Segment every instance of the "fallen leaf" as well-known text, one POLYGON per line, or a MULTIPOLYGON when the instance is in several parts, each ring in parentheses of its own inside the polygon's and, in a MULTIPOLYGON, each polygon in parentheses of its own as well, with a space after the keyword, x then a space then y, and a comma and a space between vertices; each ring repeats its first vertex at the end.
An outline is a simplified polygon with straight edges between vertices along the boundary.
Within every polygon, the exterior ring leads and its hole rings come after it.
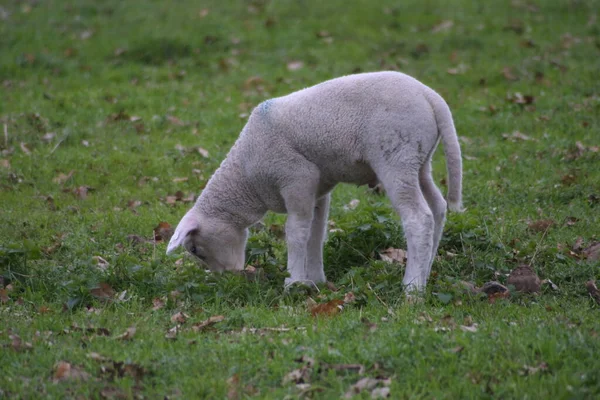
POLYGON ((31 150, 29 149, 27 144, 23 142, 20 142, 20 147, 24 154, 25 153, 27 155, 31 155, 31 150))
POLYGON ((436 33, 446 31, 453 27, 454 23, 452 20, 445 20, 436 25, 431 29, 431 33, 436 33))
POLYGON ((95 361, 102 362, 107 361, 108 359, 108 358, 103 356, 98 353, 94 352, 92 352, 87 354, 87 357, 95 361))
POLYGON ((451 75, 456 75, 463 74, 470 68, 465 64, 462 63, 457 66, 458 67, 450 68, 447 71, 447 73, 451 75))
POLYGON ((343 302, 344 304, 348 304, 353 303, 356 299, 356 298, 353 292, 349 292, 345 294, 343 302))
POLYGON ((19 336, 15 334, 12 334, 8 336, 11 341, 11 345, 12 349, 18 352, 31 350, 33 347, 31 343, 22 341, 22 340, 19 336))
POLYGON ((310 375, 311 369, 306 366, 292 371, 285 375, 282 380, 282 385, 286 385, 292 382, 298 384, 308 383, 310 375))
POLYGON ((115 294, 114 290, 109 284, 105 283, 100 283, 97 287, 93 288, 90 290, 90 294, 96 298, 102 300, 109 300, 113 298, 115 294))
POLYGON ((54 371, 53 378, 53 382, 56 383, 67 380, 82 380, 86 381, 90 378, 90 374, 89 374, 79 367, 73 365, 65 361, 59 361, 56 365, 54 371))
POLYGON ((386 398, 390 397, 390 388, 388 387, 381 387, 379 388, 375 388, 371 393, 371 398, 373 399, 386 398))
POLYGON ((178 126, 185 126, 185 123, 176 117, 167 115, 166 118, 171 124, 178 126))
POLYGON ((0 290, 0 301, 2 304, 6 303, 10 300, 7 289, 3 288, 1 289, 0 290))
POLYGON ((163 308, 165 305, 165 300, 162 299, 158 297, 157 297, 153 299, 153 305, 152 310, 155 311, 156 311, 163 308))
POLYGON ((115 339, 120 340, 131 340, 135 334, 136 332, 136 327, 134 326, 127 328, 127 330, 122 334, 116 337, 115 338, 115 339))
POLYGON ((343 310, 343 305, 345 301, 337 299, 336 300, 332 300, 326 303, 318 304, 309 307, 312 316, 314 317, 322 315, 327 316, 332 316, 338 314, 343 310))
POLYGON ((529 229, 536 232, 544 232, 555 225, 556 223, 554 220, 550 219, 544 219, 542 220, 534 221, 529 223, 528 226, 529 229))
POLYGON ((105 271, 108 269, 109 265, 108 261, 103 258, 104 257, 98 256, 93 256, 92 259, 94 263, 100 270, 105 271))
POLYGON ((47 143, 48 143, 53 140, 56 135, 56 134, 52 132, 49 132, 45 134, 41 137, 41 140, 47 143))
POLYGON ((538 372, 546 372, 548 369, 548 364, 545 362, 541 362, 538 366, 534 367, 532 366, 524 365, 522 370, 518 373, 521 375, 528 376, 528 375, 532 375, 538 372))
POLYGON ((594 242, 589 246, 585 249, 582 250, 582 254, 585 259, 589 261, 596 261, 600 260, 600 242, 594 242))
POLYGON ((234 374, 234 375, 227 379, 226 384, 227 382, 227 389, 228 387, 227 396, 228 400, 236 400, 240 398, 240 379, 238 374, 234 374))
POLYGON ((169 329, 165 335, 165 338, 171 340, 175 340, 180 329, 179 325, 177 325, 172 328, 169 329))
POLYGON ((176 177, 171 180, 175 183, 187 182, 190 179, 187 177, 176 177))
POLYGON ((462 325, 461 324, 460 329, 465 332, 470 332, 472 333, 477 332, 477 324, 475 324, 468 326, 462 325))
POLYGON ((534 141, 536 140, 518 131, 514 131, 513 133, 509 134, 506 133, 502 134, 502 137, 513 142, 522 141, 534 141))
POLYGON ((170 224, 166 222, 159 222, 158 226, 153 229, 154 235, 154 239, 156 242, 167 241, 171 238, 174 232, 174 231, 170 224))
POLYGON ((507 284, 515 286, 515 289, 518 291, 528 293, 539 293, 541 286, 541 281, 533 269, 528 265, 521 265, 514 269, 509 276, 507 280, 507 284))
POLYGON ((517 78, 513 73, 513 71, 511 67, 504 67, 502 71, 502 73, 506 80, 513 81, 517 80, 517 78))
POLYGON ((197 147, 197 150, 200 155, 205 158, 208 158, 209 156, 209 152, 205 149, 201 147, 197 147))
POLYGON ((75 172, 75 170, 71 170, 68 174, 60 173, 54 178, 53 177, 53 182, 61 185, 63 184, 72 177, 75 172))
POLYGON ((304 62, 295 60, 297 61, 291 61, 287 63, 287 67, 289 71, 296 71, 303 68, 304 66, 304 62))
POLYGON ((595 283, 595 281, 591 280, 586 283, 586 287, 588 291, 588 292, 596 302, 600 305, 600 291, 597 287, 595 283))
POLYGON ((496 281, 491 281, 484 284, 481 288, 477 289, 478 292, 484 293, 488 296, 488 300, 490 304, 494 304, 497 299, 503 298, 507 298, 511 295, 509 289, 505 286, 496 281))
POLYGON ((94 190, 90 187, 86 186, 80 186, 74 189, 73 190, 73 194, 78 198, 82 200, 83 200, 87 199, 89 191, 94 190))
POLYGON ((392 382, 388 379, 378 379, 366 377, 361 379, 351 386, 349 390, 345 393, 344 398, 349 399, 362 392, 363 391, 369 391, 373 389, 377 386, 381 384, 385 387, 389 386, 392 382))
POLYGON ((182 312, 177 312, 171 316, 171 322, 182 324, 186 322, 189 317, 189 316, 182 312))
POLYGON ((222 315, 215 315, 217 316, 212 316, 206 320, 192 325, 192 330, 195 332, 199 332, 203 331, 208 328, 211 327, 217 323, 221 322, 226 318, 222 315))
POLYGON ((518 92, 514 92, 516 93, 509 93, 507 96, 507 100, 515 104, 526 105, 530 105, 534 103, 535 101, 535 97, 531 95, 524 95, 518 92))
POLYGON ((391 263, 397 263, 401 265, 405 265, 407 258, 407 253, 404 249, 389 248, 379 253, 381 259, 386 262, 391 263))
POLYGON ((10 169, 11 167, 10 161, 7 159, 0 159, 0 166, 6 169, 10 169))

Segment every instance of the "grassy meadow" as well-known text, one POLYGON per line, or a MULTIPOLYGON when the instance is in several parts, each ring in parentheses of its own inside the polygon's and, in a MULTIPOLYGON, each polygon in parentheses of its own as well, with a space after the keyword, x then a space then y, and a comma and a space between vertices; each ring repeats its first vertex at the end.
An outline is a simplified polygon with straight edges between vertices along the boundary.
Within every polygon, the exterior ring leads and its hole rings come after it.
MULTIPOLYGON (((31 399, 349 398, 454 399, 459 398, 580 399, 600 397, 600 307, 588 293, 585 283, 600 278, 600 39, 599 2, 594 0, 419 1, 315 0, 175 1, 3 0, 0 11, 0 398, 31 399), (407 304, 402 291, 403 264, 384 262, 378 254, 389 248, 405 249, 401 226, 386 197, 362 187, 341 185, 334 190, 325 255, 329 284, 316 293, 298 288, 284 293, 286 251, 283 228, 286 216, 270 214, 252 229, 247 251, 248 273, 215 275, 203 270, 182 252, 166 257, 166 238, 228 152, 254 105, 343 74, 394 69, 412 75, 442 94, 451 107, 463 150, 465 214, 450 214, 423 304, 407 304), (546 282, 536 294, 519 293, 509 284, 510 296, 493 298, 465 289, 465 281, 479 287, 492 280, 506 285, 511 270, 526 263, 546 282)), ((445 191, 445 161, 440 148, 434 160, 435 179, 445 191)))

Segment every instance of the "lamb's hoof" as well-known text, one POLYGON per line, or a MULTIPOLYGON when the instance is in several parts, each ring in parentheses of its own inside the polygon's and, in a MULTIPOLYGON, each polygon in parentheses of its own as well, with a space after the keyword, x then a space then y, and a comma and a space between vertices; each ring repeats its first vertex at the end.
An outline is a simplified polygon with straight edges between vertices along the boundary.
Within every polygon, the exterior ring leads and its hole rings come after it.
POLYGON ((284 285, 284 291, 288 292, 295 288, 301 288, 309 291, 310 292, 319 292, 318 286, 315 281, 309 280, 293 280, 290 278, 286 278, 284 285))
POLYGON ((406 293, 406 299, 408 304, 413 305, 423 304, 425 299, 424 298, 424 294, 420 292, 415 291, 413 292, 406 293))

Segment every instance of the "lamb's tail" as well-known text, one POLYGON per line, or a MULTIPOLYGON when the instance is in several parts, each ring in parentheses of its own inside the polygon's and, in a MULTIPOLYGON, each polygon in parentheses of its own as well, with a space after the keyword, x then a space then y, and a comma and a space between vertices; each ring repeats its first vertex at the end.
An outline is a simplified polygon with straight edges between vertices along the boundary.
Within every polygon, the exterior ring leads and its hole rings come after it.
POLYGON ((462 204, 462 164, 461 151, 458 138, 449 107, 443 98, 433 90, 426 92, 426 97, 433 109, 439 133, 443 143, 446 160, 448 179, 448 190, 447 197, 448 207, 450 211, 460 212, 464 211, 462 204))

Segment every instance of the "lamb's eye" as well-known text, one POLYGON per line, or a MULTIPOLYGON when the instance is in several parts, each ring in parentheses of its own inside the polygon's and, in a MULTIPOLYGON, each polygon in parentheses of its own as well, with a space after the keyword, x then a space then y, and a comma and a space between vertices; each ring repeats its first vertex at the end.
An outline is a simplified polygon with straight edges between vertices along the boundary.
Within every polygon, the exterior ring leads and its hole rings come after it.
POLYGON ((190 248, 190 252, 202 260, 205 260, 206 257, 198 252, 196 247, 195 245, 190 248))

